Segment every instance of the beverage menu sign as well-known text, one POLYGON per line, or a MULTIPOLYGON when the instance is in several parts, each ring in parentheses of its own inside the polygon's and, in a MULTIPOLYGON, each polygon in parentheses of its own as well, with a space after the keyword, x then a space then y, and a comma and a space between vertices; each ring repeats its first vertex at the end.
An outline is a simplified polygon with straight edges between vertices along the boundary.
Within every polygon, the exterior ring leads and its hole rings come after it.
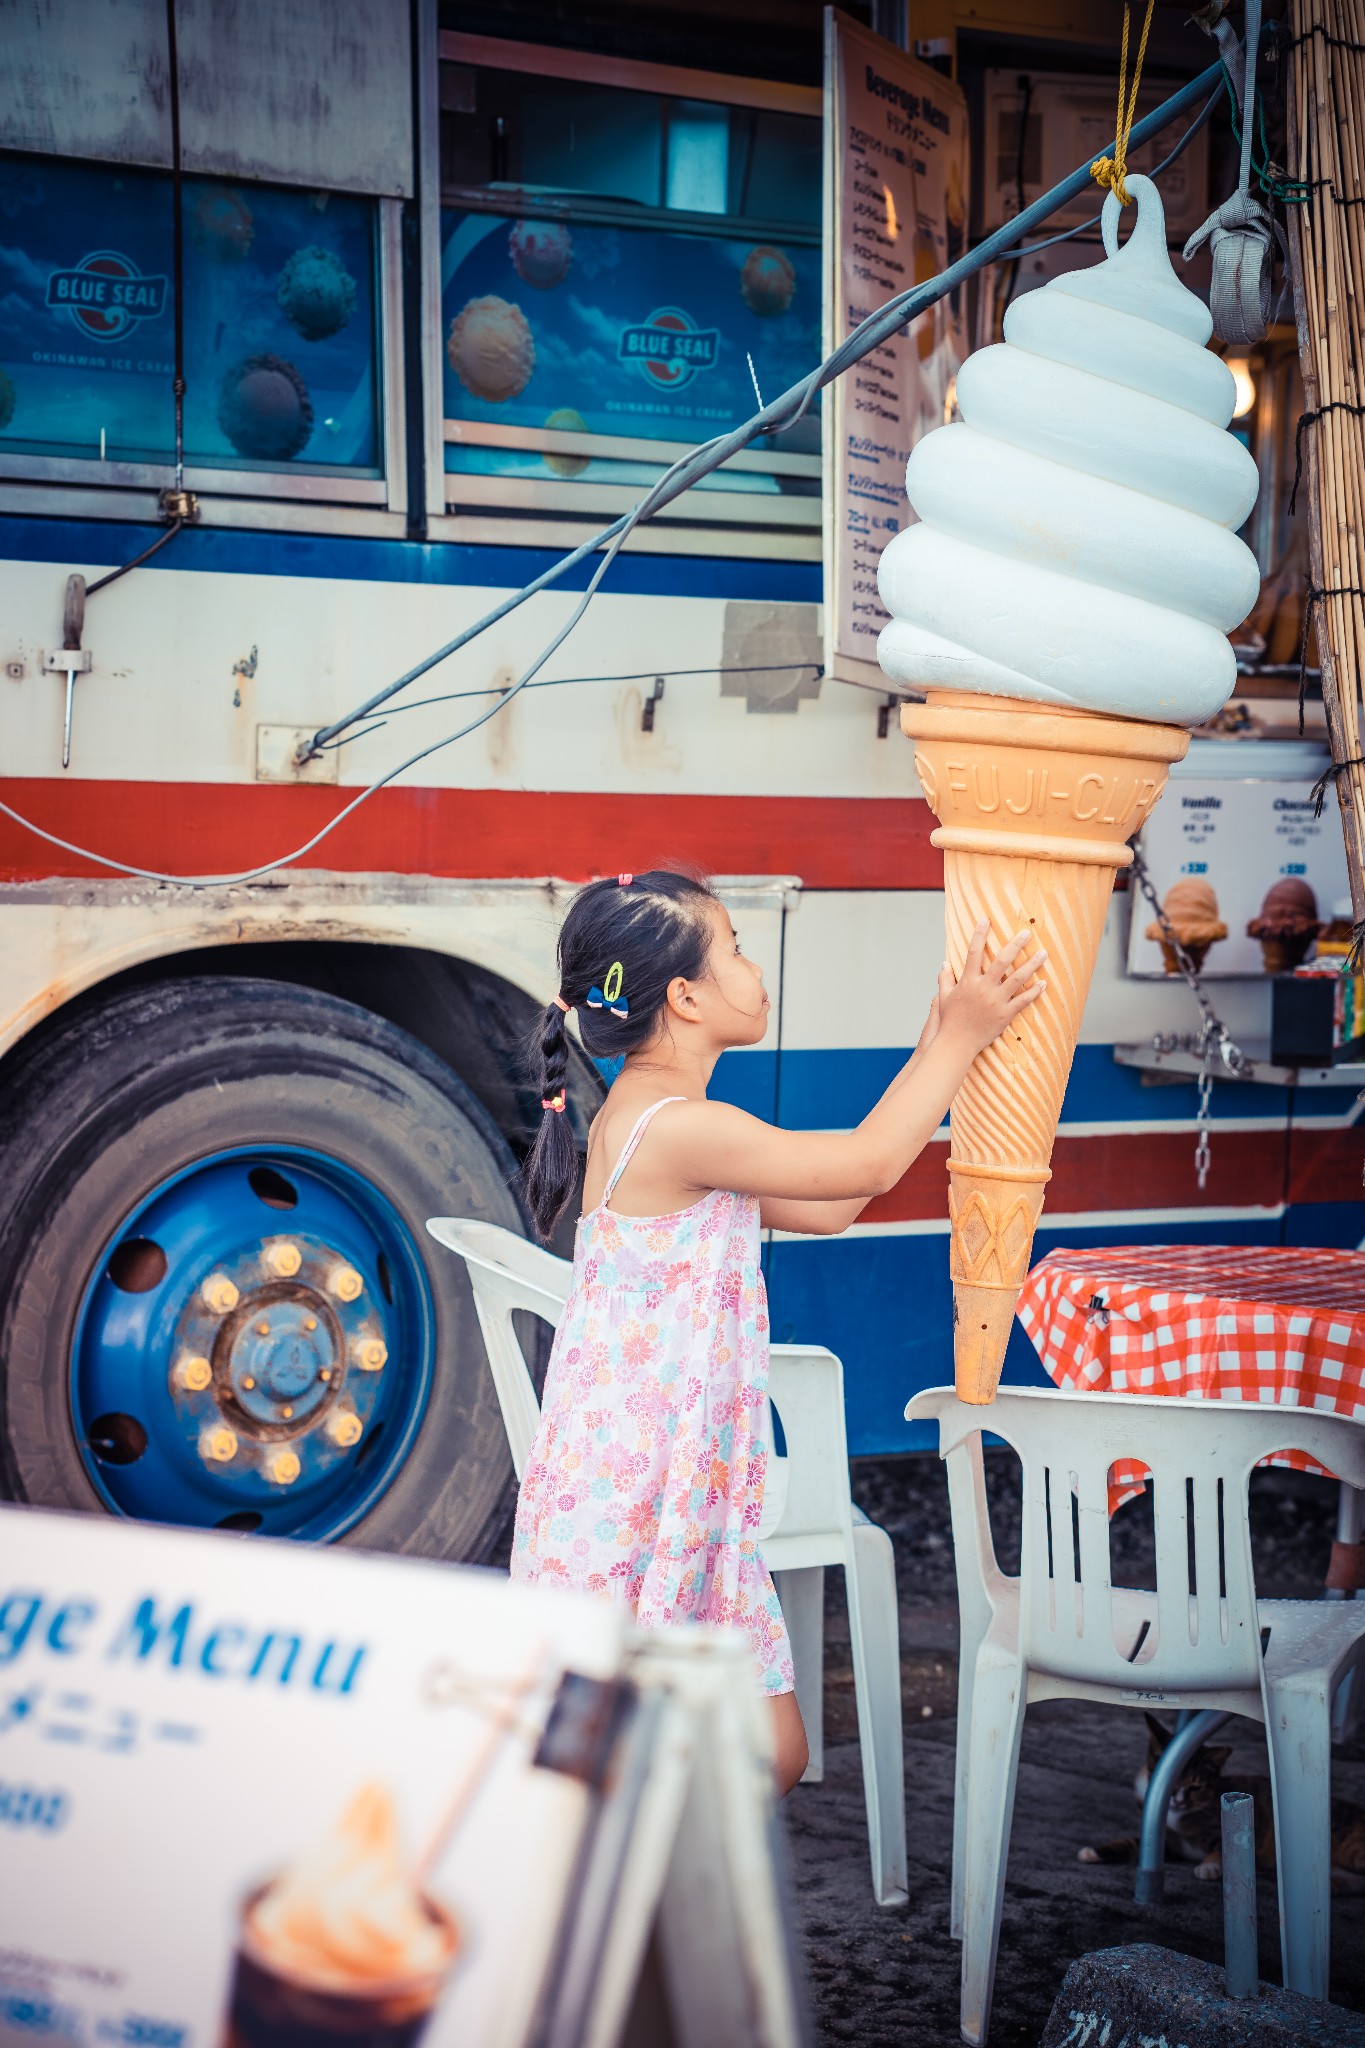
POLYGON ((582 1597, 515 1587, 491 1573, 11 1508, 0 1510, 0 2042, 183 2048, 409 2048, 520 2048, 533 2026, 593 1800, 579 1750, 555 1730, 583 1726, 585 1694, 614 1696, 622 1642, 612 1609, 582 1597))
MULTIPOLYGON (((1312 959, 1319 934, 1349 892, 1341 829, 1332 795, 1318 817, 1310 774, 1300 779, 1203 779, 1174 774, 1142 833, 1143 854, 1157 895, 1186 952, 1204 976, 1243 977, 1290 971, 1312 959)), ((1179 973, 1178 964, 1144 895, 1134 889, 1128 958, 1129 973, 1146 976, 1179 973)), ((1254 754, 1254 742, 1240 750, 1254 754)))
MULTIPOLYGON (((964 95, 947 78, 831 9, 826 9, 826 354, 892 297, 935 276, 965 252, 969 169, 967 110, 964 95)), ((825 625, 827 670, 843 679, 885 689, 876 661, 876 641, 887 616, 877 593, 876 573, 884 546, 914 518, 904 490, 908 453, 922 434, 943 423, 966 344, 966 296, 960 289, 920 316, 829 387, 825 453, 825 625)))

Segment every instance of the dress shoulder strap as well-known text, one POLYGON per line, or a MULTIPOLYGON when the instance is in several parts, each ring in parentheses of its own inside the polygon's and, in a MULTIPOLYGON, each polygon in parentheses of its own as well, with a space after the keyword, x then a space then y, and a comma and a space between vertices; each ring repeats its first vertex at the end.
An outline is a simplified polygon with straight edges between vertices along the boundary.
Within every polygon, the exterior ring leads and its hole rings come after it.
POLYGON ((636 1121, 609 1176, 602 1198, 602 1205, 605 1207, 622 1175, 629 1164, 650 1122, 660 1109, 670 1103, 688 1099, 683 1096, 664 1097, 648 1106, 636 1121))

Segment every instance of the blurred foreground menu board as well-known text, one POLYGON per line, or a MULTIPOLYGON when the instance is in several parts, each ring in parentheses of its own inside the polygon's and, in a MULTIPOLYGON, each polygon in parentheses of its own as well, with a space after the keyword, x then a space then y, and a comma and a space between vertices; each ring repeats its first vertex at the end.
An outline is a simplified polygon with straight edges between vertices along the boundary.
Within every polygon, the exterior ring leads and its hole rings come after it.
MULTIPOLYGON (((831 8, 826 10, 826 257, 824 346, 826 355, 889 299, 932 278, 964 253, 967 232, 969 160, 966 100, 960 90, 939 74, 831 8)), ((922 314, 830 387, 825 453, 825 627, 827 671, 845 680, 884 689, 875 646, 886 616, 877 592, 876 573, 882 549, 913 517, 905 492, 905 463, 920 435, 943 423, 953 406, 956 372, 966 352, 966 297, 960 289, 922 314)))
POLYGON ((789 1913, 777 1866, 766 1723, 745 1637, 681 1628, 628 1644, 617 1608, 583 1594, 509 1585, 499 1573, 0 1505, 0 2048, 419 2048, 615 2048, 620 2039, 799 2046, 804 2036, 789 1913), (640 1964, 651 1926, 661 1952, 664 2012, 641 2016, 640 1964))

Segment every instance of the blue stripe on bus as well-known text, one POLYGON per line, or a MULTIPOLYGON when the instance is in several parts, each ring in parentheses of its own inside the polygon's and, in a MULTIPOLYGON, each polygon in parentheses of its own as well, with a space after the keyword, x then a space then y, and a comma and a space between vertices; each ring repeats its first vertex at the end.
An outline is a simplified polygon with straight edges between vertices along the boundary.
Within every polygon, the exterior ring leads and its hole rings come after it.
MULTIPOLYGON (((793 1129, 846 1129, 857 1123, 870 1109, 908 1056, 909 1049, 786 1049, 781 1053, 780 1077, 777 1051, 765 1049, 724 1054, 711 1081, 710 1095, 793 1129)), ((1110 1045, 1078 1046, 1061 1114, 1066 1121, 1139 1123, 1159 1120, 1194 1119, 1198 1106, 1194 1080, 1145 1085, 1142 1071, 1116 1063, 1110 1045)), ((1218 1081, 1212 1095, 1212 1116, 1286 1119, 1290 1110, 1290 1090, 1267 1085, 1218 1081)), ((1345 1118, 1357 1096, 1353 1088, 1301 1090, 1296 1105, 1301 1112, 1345 1118)))
MULTIPOLYGON (((560 558, 558 550, 446 542, 423 543, 358 536, 316 535, 218 527, 187 528, 147 564, 148 569, 514 589, 534 580, 560 558)), ((634 595, 819 603, 823 587, 819 563, 738 559, 721 556, 675 556, 622 552, 604 580, 603 591, 634 595)), ((165 530, 157 526, 118 522, 0 515, 0 558, 34 562, 108 564, 130 559, 165 530)), ((570 592, 584 589, 596 564, 590 560, 562 578, 556 587, 570 592)))
MULTIPOLYGON (((849 1449, 855 1456, 937 1447, 933 1425, 905 1423, 903 1409, 915 1391, 952 1382, 952 1299, 946 1234, 775 1242, 767 1252, 773 1342, 822 1343, 846 1361, 845 1390, 849 1449)), ((1285 1217, 1135 1226, 1113 1218, 1102 1227, 1048 1232, 1045 1215, 1035 1240, 1034 1260, 1050 1250, 1108 1244, 1217 1243, 1266 1244, 1301 1243, 1354 1249, 1365 1230, 1365 1207, 1357 1204, 1322 1204, 1288 1212, 1285 1217)), ((1007 1384, 1049 1385, 1030 1341, 1016 1322, 1007 1355, 1004 1378, 1007 1384)))

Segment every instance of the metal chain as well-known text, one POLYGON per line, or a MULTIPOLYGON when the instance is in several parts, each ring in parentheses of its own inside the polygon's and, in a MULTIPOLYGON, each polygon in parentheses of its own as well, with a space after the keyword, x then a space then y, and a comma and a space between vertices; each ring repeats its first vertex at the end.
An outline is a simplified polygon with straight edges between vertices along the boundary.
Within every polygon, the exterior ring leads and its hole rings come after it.
POLYGON ((1252 1065, 1213 1008, 1205 992, 1194 963, 1176 933, 1159 900, 1139 845, 1134 842, 1132 871, 1196 1001, 1202 1019, 1199 1034, 1153 1034, 1152 1045, 1157 1054, 1189 1050, 1201 1060, 1196 1121, 1198 1135, 1194 1158, 1198 1188, 1205 1190, 1211 1162, 1210 1136, 1212 1091, 1217 1061, 1228 1078, 1249 1078, 1252 1065))
POLYGON ((1211 1161, 1210 1134, 1212 1075, 1206 1070, 1200 1075, 1196 1124, 1198 1134, 1194 1157, 1198 1188, 1201 1192, 1205 1189, 1211 1161))

